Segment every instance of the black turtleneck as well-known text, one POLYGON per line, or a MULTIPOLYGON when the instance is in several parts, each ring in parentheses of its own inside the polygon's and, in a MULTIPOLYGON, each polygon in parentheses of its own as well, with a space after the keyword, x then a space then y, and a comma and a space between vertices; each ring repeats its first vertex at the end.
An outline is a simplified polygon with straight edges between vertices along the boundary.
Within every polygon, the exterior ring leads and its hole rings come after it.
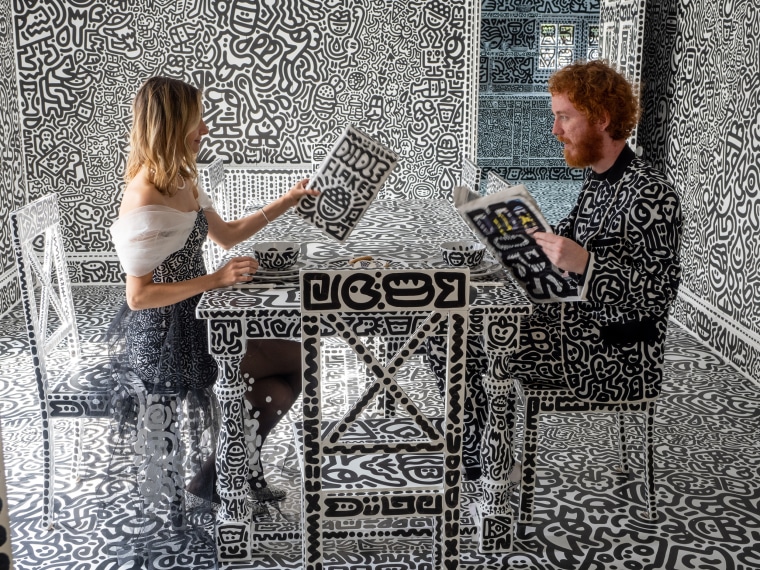
POLYGON ((592 170, 590 176, 592 180, 606 181, 611 185, 617 183, 623 176, 626 169, 635 157, 634 151, 626 144, 620 153, 613 165, 608 169, 601 173, 597 173, 592 170))

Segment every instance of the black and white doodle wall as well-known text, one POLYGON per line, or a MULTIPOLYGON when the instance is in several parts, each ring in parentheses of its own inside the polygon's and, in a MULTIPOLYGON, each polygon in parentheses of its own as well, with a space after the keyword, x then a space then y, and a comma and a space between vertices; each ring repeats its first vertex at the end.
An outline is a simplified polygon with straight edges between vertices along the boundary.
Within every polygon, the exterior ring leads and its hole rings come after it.
POLYGON ((760 194, 760 73, 760 8, 755 0, 716 2, 709 0, 648 0, 644 42, 644 116, 638 134, 647 158, 667 173, 680 192, 684 214, 683 275, 679 297, 673 311, 674 317, 756 381, 760 378, 760 194))
POLYGON ((25 186, 22 171, 21 139, 19 110, 15 78, 16 70, 10 0, 0 0, 0 316, 4 313, 20 299, 17 283, 15 262, 11 251, 11 232, 8 220, 11 211, 24 204, 25 186))
POLYGON ((556 69, 575 60, 598 57, 599 0, 484 0, 482 4, 479 92, 478 153, 477 163, 485 172, 492 170, 508 181, 581 179, 582 170, 567 168, 561 146, 551 133, 552 120, 547 84, 548 77, 556 69))
MULTIPOLYGON (((401 155, 401 162, 384 189, 385 196, 439 197, 448 195, 458 178, 461 156, 475 154, 475 127, 479 8, 475 0, 348 0, 258 2, 253 0, 210 1, 122 0, 107 3, 72 0, 37 2, 1 0, 10 16, 2 21, 14 38, 27 188, 24 201, 53 191, 60 194, 74 282, 118 281, 120 271, 106 232, 115 218, 126 151, 132 97, 143 80, 158 73, 183 78, 205 89, 205 118, 211 131, 198 160, 204 163, 221 156, 228 163, 310 163, 329 147, 348 122, 354 124, 401 155)), ((6 48, 7 66, 15 63, 6 48)), ((21 164, 18 154, 10 162, 21 164)))

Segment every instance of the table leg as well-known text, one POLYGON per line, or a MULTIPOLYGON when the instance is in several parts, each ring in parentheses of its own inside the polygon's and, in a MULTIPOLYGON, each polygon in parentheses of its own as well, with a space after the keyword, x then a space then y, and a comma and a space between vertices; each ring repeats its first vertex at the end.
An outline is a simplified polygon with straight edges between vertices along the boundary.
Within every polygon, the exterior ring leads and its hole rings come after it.
POLYGON ((217 488, 221 501, 221 506, 217 514, 216 535, 219 561, 242 561, 251 559, 251 525, 252 517, 250 508, 246 501, 248 489, 248 455, 245 441, 244 400, 245 386, 237 380, 240 359, 224 359, 218 358, 219 376, 214 388, 221 410, 221 422, 216 454, 217 488))
POLYGON ((479 505, 479 548, 481 552, 511 552, 513 545, 514 515, 510 502, 511 493, 517 490, 517 483, 510 483, 509 474, 514 467, 513 446, 514 427, 516 418, 513 381, 507 373, 506 364, 519 339, 519 321, 502 316, 492 315, 484 325, 484 340, 490 366, 483 382, 488 402, 488 414, 481 445, 482 476, 480 480, 482 496, 479 505))

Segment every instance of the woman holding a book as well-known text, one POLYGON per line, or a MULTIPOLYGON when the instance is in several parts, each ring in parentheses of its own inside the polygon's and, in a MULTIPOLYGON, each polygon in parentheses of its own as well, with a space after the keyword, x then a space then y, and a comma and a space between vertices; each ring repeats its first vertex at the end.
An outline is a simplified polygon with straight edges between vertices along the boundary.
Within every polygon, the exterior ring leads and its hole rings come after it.
MULTIPOLYGON (((249 281, 258 268, 257 260, 246 256, 235 257, 208 274, 201 253, 207 236, 226 250, 251 236, 307 195, 318 195, 318 191, 305 188, 309 180, 301 180, 283 195, 249 216, 229 222, 220 217, 209 198, 198 185, 196 158, 203 136, 209 132, 202 118, 202 91, 184 82, 166 77, 153 77, 145 82, 134 97, 130 150, 124 176, 126 183, 118 218, 111 230, 117 253, 126 274, 126 302, 111 328, 122 351, 117 355, 124 369, 138 376, 149 391, 173 390, 185 398, 193 413, 203 418, 201 425, 215 434, 218 430, 212 387, 218 375, 217 364, 209 354, 206 322, 195 318, 195 308, 203 291, 249 281)), ((250 439, 256 457, 267 435, 290 408, 301 390, 300 343, 286 340, 248 341, 247 351, 240 363, 240 377, 248 382, 244 400, 256 436, 250 439)), ((195 474, 186 491, 207 501, 220 502, 216 492, 215 451, 204 459, 199 459, 195 474)), ((261 503, 282 498, 285 492, 267 487, 261 463, 249 480, 251 496, 261 503)))

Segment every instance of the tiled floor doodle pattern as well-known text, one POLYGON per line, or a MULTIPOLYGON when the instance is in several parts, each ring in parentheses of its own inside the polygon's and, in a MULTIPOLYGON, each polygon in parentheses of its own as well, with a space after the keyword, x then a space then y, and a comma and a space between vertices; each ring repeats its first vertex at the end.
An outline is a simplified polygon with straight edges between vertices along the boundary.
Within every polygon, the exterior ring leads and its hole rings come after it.
MULTIPOLYGON (((503 558, 478 555, 473 527, 464 526, 462 568, 631 570, 670 569, 757 570, 760 566, 760 386, 744 378, 674 323, 669 333, 664 391, 658 410, 656 430, 658 498, 661 522, 649 525, 636 516, 642 507, 641 429, 633 429, 633 476, 622 480, 609 469, 616 460, 612 417, 564 415, 547 417, 542 421, 540 462, 535 527, 517 541, 515 553, 503 558)), ((21 313, 18 307, 0 321, 0 407, 6 463, 15 569, 21 570, 215 569, 213 542, 201 532, 169 537, 152 537, 141 558, 123 548, 124 537, 133 532, 136 522, 131 506, 136 493, 128 484, 102 478, 110 460, 105 443, 110 429, 107 421, 88 422, 81 480, 70 478, 72 422, 59 422, 60 446, 56 495, 60 503, 56 531, 39 530, 40 447, 38 408, 21 313)), ((395 538, 392 548, 386 541, 340 541, 330 552, 328 568, 397 569, 432 568, 427 540, 395 538)), ((271 509, 270 519, 298 522, 298 464, 295 457, 290 420, 282 423, 265 448, 270 482, 294 488, 279 510, 271 509)), ((104 326, 123 295, 117 287, 74 288, 81 334, 88 350, 99 350, 104 326)), ((280 568, 297 570, 300 566, 299 542, 262 543, 260 553, 252 563, 223 566, 232 569, 280 568)), ((336 353, 328 371, 335 388, 334 409, 356 394, 362 381, 352 357, 336 353)), ((406 373, 409 389, 430 390, 431 408, 438 400, 425 368, 420 362, 406 373)), ((479 493, 476 484, 466 482, 463 507, 467 524, 479 493)))

